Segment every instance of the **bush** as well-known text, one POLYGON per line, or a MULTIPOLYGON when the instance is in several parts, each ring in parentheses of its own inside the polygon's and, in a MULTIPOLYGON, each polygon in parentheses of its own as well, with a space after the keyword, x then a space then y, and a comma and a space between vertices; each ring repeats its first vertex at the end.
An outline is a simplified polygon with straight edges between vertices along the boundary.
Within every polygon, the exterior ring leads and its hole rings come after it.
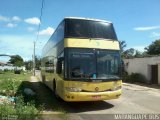
POLYGON ((1 69, 0 72, 0 74, 3 74, 4 73, 1 69))
POLYGON ((123 81, 126 82, 134 83, 137 82, 142 83, 146 83, 146 78, 141 74, 137 73, 133 73, 130 75, 127 74, 129 73, 124 73, 123 77, 123 81))
POLYGON ((18 120, 35 120, 36 117, 38 117, 38 115, 40 112, 37 108, 36 110, 35 104, 31 102, 27 103, 24 102, 23 96, 17 96, 16 100, 16 104, 15 105, 11 104, 0 104, 0 115, 6 116, 9 115, 16 115, 14 116, 18 118, 18 120))
POLYGON ((14 110, 14 106, 10 104, 0 104, 0 114, 2 115, 15 114, 16 114, 16 111, 14 110))
POLYGON ((8 72, 9 70, 8 69, 4 69, 4 72, 8 72))
POLYGON ((1 80, 0 83, 0 92, 2 95, 13 96, 14 96, 14 95, 18 88, 21 83, 21 81, 13 80, 15 79, 7 78, 9 79, 1 80))
POLYGON ((34 102, 33 100, 33 102, 29 102, 25 103, 24 101, 24 97, 22 96, 18 96, 16 100, 15 111, 16 109, 16 114, 18 115, 19 119, 23 119, 21 120, 25 119, 28 120, 26 119, 32 120, 33 119, 34 120, 36 116, 39 116, 37 115, 41 112, 37 109, 36 108, 34 102))
POLYGON ((21 72, 21 70, 14 70, 15 75, 16 74, 20 74, 21 72))
POLYGON ((37 109, 35 102, 36 98, 34 95, 34 98, 29 96, 25 96, 23 93, 23 90, 25 86, 21 87, 23 88, 21 90, 20 87, 24 81, 28 80, 30 78, 30 74, 22 74, 18 75, 13 73, 13 71, 7 71, 0 75, 0 95, 7 96, 14 96, 15 98, 15 102, 13 104, 3 103, 0 104, 0 116, 2 115, 7 117, 7 115, 15 115, 15 117, 18 117, 18 120, 34 120, 40 112, 41 111, 38 107, 37 109))

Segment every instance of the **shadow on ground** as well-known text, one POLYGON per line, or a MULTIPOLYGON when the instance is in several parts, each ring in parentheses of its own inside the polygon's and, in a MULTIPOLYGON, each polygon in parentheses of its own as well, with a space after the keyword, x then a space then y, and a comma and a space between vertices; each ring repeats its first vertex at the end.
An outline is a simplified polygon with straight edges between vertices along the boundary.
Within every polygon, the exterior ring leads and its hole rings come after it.
POLYGON ((30 100, 35 101, 35 104, 38 109, 41 106, 43 106, 43 110, 46 111, 55 111, 62 112, 73 113, 77 113, 91 111, 102 110, 109 109, 115 106, 111 104, 104 101, 90 102, 66 102, 62 100, 57 100, 54 95, 52 91, 41 82, 40 81, 36 82, 23 81, 18 91, 23 91, 25 87, 26 88, 29 88, 33 90, 36 94, 36 96, 28 98, 29 97, 25 96, 25 100, 26 102, 30 100))
MULTIPOLYGON (((152 88, 156 89, 160 89, 160 85, 156 84, 152 84, 142 83, 128 83, 131 84, 138 85, 144 87, 152 88)), ((127 83, 127 82, 126 81, 126 83, 127 83)))
POLYGON ((136 84, 144 87, 146 87, 158 89, 160 89, 160 85, 156 84, 136 84))
POLYGON ((109 109, 115 106, 111 104, 104 101, 96 101, 94 102, 81 102, 67 103, 73 110, 74 111, 69 111, 73 113, 78 113, 91 111, 95 111, 109 109))

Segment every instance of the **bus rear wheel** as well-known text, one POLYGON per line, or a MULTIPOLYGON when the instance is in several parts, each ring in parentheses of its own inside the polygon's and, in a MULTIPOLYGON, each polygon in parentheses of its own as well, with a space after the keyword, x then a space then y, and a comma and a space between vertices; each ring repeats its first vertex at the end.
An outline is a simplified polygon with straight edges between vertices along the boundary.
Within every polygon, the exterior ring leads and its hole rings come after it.
POLYGON ((46 76, 42 75, 42 82, 45 83, 45 77, 46 76))
POLYGON ((54 91, 54 94, 57 100, 58 99, 59 101, 60 98, 57 92, 56 87, 56 83, 54 79, 53 83, 55 83, 53 85, 54 89, 53 87, 54 91))

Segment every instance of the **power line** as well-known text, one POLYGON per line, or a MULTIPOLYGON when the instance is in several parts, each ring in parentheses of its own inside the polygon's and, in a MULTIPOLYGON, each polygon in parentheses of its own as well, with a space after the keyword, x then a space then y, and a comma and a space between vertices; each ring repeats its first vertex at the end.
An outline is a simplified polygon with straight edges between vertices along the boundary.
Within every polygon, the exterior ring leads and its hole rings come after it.
POLYGON ((41 26, 42 17, 43 13, 44 3, 46 1, 42 0, 41 6, 40 17, 39 16, 40 22, 38 26, 38 30, 37 34, 36 41, 33 42, 34 47, 33 52, 33 74, 35 77, 35 65, 36 67, 35 62, 35 47, 37 40, 38 42, 40 28, 41 26))
POLYGON ((38 29, 36 41, 37 42, 39 37, 39 33, 41 25, 42 18, 44 5, 45 1, 46 0, 42 0, 41 6, 40 17, 39 16, 40 22, 38 26, 38 29))

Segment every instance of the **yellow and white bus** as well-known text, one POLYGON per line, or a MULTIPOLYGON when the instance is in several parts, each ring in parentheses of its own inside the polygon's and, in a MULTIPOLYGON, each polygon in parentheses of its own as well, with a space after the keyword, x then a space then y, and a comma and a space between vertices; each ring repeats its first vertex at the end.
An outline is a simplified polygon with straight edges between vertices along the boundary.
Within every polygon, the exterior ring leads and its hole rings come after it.
POLYGON ((44 47, 42 53, 42 67, 41 72, 42 76, 42 80, 49 88, 53 90, 56 96, 66 101, 94 101, 114 99, 118 98, 121 94, 121 87, 122 83, 121 76, 121 69, 120 46, 112 23, 107 21, 95 19, 81 18, 71 17, 67 17, 61 22, 49 40, 44 47))

